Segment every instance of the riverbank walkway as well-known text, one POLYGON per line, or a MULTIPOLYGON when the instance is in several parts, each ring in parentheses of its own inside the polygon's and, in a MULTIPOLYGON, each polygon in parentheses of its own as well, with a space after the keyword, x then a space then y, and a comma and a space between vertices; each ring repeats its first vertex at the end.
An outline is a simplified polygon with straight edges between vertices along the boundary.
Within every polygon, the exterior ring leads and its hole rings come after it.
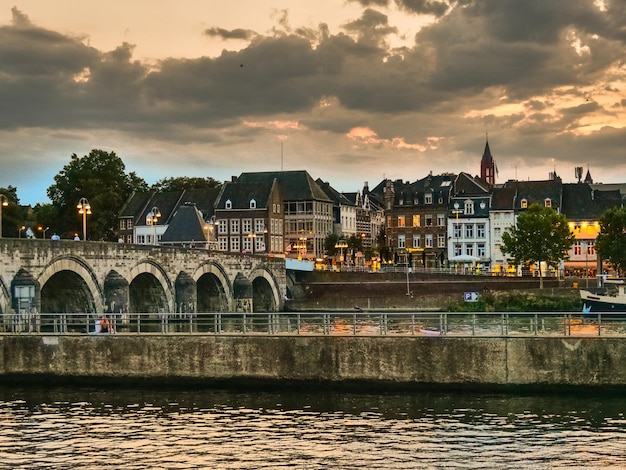
POLYGON ((121 313, 102 316, 82 313, 29 313, 0 315, 0 335, 183 335, 226 335, 371 336, 493 337, 544 336, 588 337, 593 336, 626 336, 626 317, 607 313, 585 314, 578 312, 479 312, 475 313, 457 312, 370 312, 357 311, 351 312, 215 313, 121 313), (103 333, 98 326, 105 320, 111 325, 110 332, 103 333))

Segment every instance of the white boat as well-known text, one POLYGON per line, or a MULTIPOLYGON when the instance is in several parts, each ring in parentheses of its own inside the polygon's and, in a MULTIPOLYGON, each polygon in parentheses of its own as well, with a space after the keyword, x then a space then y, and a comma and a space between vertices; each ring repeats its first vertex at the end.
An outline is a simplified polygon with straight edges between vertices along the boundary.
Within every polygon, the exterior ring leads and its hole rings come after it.
POLYGON ((580 296, 583 303, 583 310, 585 313, 604 312, 622 312, 626 311, 626 283, 622 280, 614 280, 610 279, 603 282, 606 288, 606 292, 598 293, 583 289, 580 290, 580 296))

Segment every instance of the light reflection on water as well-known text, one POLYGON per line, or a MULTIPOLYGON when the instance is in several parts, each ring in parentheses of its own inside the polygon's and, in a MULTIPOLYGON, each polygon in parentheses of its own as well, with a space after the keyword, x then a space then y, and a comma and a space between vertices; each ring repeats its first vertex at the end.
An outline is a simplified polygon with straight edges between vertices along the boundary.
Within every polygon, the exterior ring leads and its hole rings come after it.
POLYGON ((422 392, 383 395, 338 393, 204 391, 78 390, 59 389, 45 390, 0 388, 0 467, 24 469, 40 468, 77 469, 106 467, 124 469, 184 469, 215 468, 220 469, 329 468, 354 469, 461 468, 611 468, 626 467, 624 399, 614 396, 586 397, 564 395, 537 397, 533 396, 426 393, 422 392))

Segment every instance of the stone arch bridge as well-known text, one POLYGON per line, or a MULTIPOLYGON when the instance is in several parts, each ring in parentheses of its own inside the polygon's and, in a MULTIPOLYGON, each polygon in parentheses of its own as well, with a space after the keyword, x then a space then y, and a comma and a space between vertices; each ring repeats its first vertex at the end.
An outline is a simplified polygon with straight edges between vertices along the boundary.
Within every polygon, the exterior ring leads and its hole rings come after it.
POLYGON ((47 313, 105 313, 134 312, 143 313, 166 312, 271 312, 281 310, 286 292, 286 275, 284 259, 255 255, 230 255, 204 249, 135 245, 118 243, 60 240, 0 239, 0 313, 38 312, 47 313))

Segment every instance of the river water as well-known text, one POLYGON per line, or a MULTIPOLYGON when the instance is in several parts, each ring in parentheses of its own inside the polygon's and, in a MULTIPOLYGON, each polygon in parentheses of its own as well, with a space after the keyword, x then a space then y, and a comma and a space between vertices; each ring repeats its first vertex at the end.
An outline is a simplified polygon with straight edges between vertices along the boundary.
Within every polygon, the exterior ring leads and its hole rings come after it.
POLYGON ((540 396, 505 394, 428 393, 424 392, 378 394, 288 390, 282 391, 166 390, 119 389, 21 388, 0 388, 0 468, 23 469, 275 469, 371 469, 518 468, 541 469, 582 468, 626 468, 626 399, 616 395, 553 394, 540 396))

